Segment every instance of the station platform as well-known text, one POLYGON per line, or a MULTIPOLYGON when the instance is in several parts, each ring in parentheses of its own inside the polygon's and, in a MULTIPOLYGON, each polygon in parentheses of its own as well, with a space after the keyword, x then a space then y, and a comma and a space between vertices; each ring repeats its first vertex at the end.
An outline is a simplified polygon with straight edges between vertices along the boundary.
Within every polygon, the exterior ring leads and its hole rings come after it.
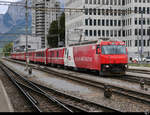
POLYGON ((144 67, 140 66, 142 67, 133 66, 129 66, 129 69, 133 69, 140 70, 145 70, 150 71, 150 67, 144 67))
POLYGON ((14 111, 9 99, 5 89, 1 80, 0 81, 0 112, 14 112, 14 111))

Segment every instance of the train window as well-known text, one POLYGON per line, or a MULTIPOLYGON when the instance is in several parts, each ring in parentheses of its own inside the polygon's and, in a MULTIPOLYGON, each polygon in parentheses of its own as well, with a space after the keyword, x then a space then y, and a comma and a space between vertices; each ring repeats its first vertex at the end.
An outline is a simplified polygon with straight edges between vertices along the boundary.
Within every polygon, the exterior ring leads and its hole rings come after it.
POLYGON ((102 49, 102 54, 108 55, 109 54, 126 54, 126 47, 123 45, 105 45, 107 46, 103 46, 102 49))
POLYGON ((101 52, 100 45, 97 45, 96 52, 96 54, 100 54, 101 52))
POLYGON ((36 57, 38 57, 38 53, 36 53, 36 57))
POLYGON ((57 57, 59 57, 59 51, 57 51, 57 57))
POLYGON ((36 57, 41 57, 41 52, 37 52, 36 55, 36 57))
POLYGON ((51 52, 51 57, 54 57, 54 51, 51 52))

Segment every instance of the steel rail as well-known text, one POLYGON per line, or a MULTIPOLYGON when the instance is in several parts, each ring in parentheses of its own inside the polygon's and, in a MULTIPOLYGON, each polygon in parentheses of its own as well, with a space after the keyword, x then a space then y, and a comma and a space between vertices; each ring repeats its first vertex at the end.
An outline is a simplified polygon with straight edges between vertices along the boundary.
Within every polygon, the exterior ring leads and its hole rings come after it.
POLYGON ((16 87, 20 90, 22 94, 26 97, 33 107, 34 108, 39 112, 42 112, 42 110, 40 110, 40 109, 36 104, 34 100, 32 100, 31 96, 24 91, 23 89, 12 76, 13 75, 9 75, 11 74, 5 69, 7 68, 5 68, 0 65, 0 67, 10 79, 16 87))
MULTIPOLYGON (((72 97, 74 99, 80 100, 82 102, 83 101, 87 101, 85 102, 90 103, 97 106, 108 110, 114 112, 121 112, 121 111, 108 107, 104 106, 100 104, 94 103, 94 102, 82 99, 80 99, 77 97, 72 96, 68 94, 64 94, 63 92, 63 95, 67 95, 68 97, 72 97)), ((49 90, 53 90, 52 91, 62 95, 62 92, 56 91, 56 89, 49 88, 45 87, 44 86, 31 81, 31 82, 37 86, 38 86, 45 89, 45 88, 49 90)), ((14 61, 10 60, 8 61, 10 61, 21 64, 22 65, 23 65, 25 64, 21 62, 21 63, 17 61, 17 62, 13 60, 14 61)), ((34 67, 36 66, 31 66, 34 67)), ((18 74, 17 72, 16 74, 18 74)), ((62 103, 63 103, 63 102, 62 101, 62 103)), ((66 103, 65 102, 65 104, 66 104, 66 103)), ((83 111, 84 111, 84 110, 83 109, 83 111)))
MULTIPOLYGON (((141 79, 144 79, 145 82, 147 85, 150 85, 150 78, 146 78, 146 77, 134 76, 134 75, 126 75, 124 77, 116 78, 116 79, 125 80, 125 81, 136 82, 136 83, 139 83, 141 79), (131 79, 131 80, 130 80, 131 79)), ((11 60, 11 59, 5 59, 9 61, 14 62, 14 63, 18 63, 22 65, 24 65, 24 63, 23 62, 17 61, 16 60, 11 60)), ((36 67, 37 67, 34 65, 33 64, 30 64, 30 67, 33 67, 34 69, 41 69, 36 67)), ((42 68, 41 68, 42 69, 42 68)))
MULTIPOLYGON (((43 93, 41 92, 39 92, 31 88, 26 85, 19 82, 18 83, 18 84, 23 86, 24 87, 34 91, 35 92, 36 92, 43 95, 43 93)), ((84 110, 83 109, 72 106, 66 103, 62 102, 63 104, 71 107, 75 109, 79 109, 77 110, 84 112, 88 112, 84 110)), ((35 103, 38 103, 34 98, 33 99, 35 103)), ((37 84, 32 82, 34 84, 41 87, 41 86, 37 84)))
POLYGON ((65 95, 65 96, 73 98, 73 99, 83 101, 81 102, 86 101, 88 103, 90 103, 94 105, 99 106, 105 109, 107 109, 114 112, 121 112, 119 111, 108 107, 98 104, 94 103, 90 101, 82 99, 77 98, 79 97, 72 96, 68 94, 63 93, 55 89, 48 87, 46 87, 37 83, 33 82, 31 83, 33 83, 44 89, 49 90, 58 94, 65 95))
POLYGON ((23 80, 27 82, 31 85, 36 88, 37 92, 38 91, 45 96, 50 100, 56 103, 65 109, 69 112, 73 112, 71 109, 66 106, 60 101, 51 96, 37 86, 25 78, 21 75, 14 71, 10 68, 8 67, 4 64, 4 66, 16 75, 23 79, 23 80))
MULTIPOLYGON (((69 74, 60 73, 49 69, 46 70, 46 66, 43 70, 43 68, 34 68, 39 70, 41 71, 55 75, 61 77, 66 78, 72 80, 74 80, 78 82, 93 86, 99 88, 103 89, 104 91, 104 86, 107 84, 95 81, 92 81, 88 79, 74 76, 69 74)), ((108 85, 113 89, 113 93, 117 93, 117 94, 126 96, 131 98, 134 99, 141 101, 145 103, 150 104, 150 100, 144 99, 137 97, 138 96, 134 94, 136 94, 140 95, 139 94, 148 98, 150 97, 150 96, 149 94, 141 93, 143 92, 134 91, 132 90, 119 87, 109 84, 108 85), (133 93, 131 94, 128 93, 133 93)))
POLYGON ((126 76, 119 78, 117 78, 117 79, 131 82, 140 84, 140 81, 143 80, 145 84, 146 85, 150 85, 150 78, 143 77, 131 75, 126 75, 126 76))
POLYGON ((140 69, 142 70, 138 69, 129 69, 128 72, 141 73, 146 74, 150 74, 150 71, 148 70, 144 70, 140 69))
POLYGON ((54 102, 56 102, 56 103, 64 108, 70 112, 74 112, 72 110, 67 107, 63 104, 61 104, 63 103, 53 97, 48 95, 48 94, 37 86, 35 85, 31 82, 16 72, 9 68, 9 69, 15 73, 15 74, 19 76, 24 80, 33 86, 38 90, 49 99, 54 102))
MULTIPOLYGON (((92 81, 88 79, 79 77, 78 79, 77 76, 71 75, 66 74, 57 72, 49 69, 46 68, 48 67, 42 67, 42 68, 38 66, 38 67, 33 66, 33 68, 41 71, 55 75, 61 77, 66 78, 72 80, 78 81, 78 82, 93 86, 99 88, 103 89, 104 91, 104 86, 107 84, 95 81, 92 81)), ((132 89, 127 89, 119 87, 112 85, 109 84, 110 87, 113 88, 113 92, 118 94, 121 95, 126 96, 132 99, 141 101, 141 102, 145 103, 150 104, 150 98, 149 100, 150 95, 145 93, 140 92, 131 90, 132 89), (144 99, 145 96, 147 99, 144 99), (140 97, 137 96, 141 95, 140 96, 140 97)))

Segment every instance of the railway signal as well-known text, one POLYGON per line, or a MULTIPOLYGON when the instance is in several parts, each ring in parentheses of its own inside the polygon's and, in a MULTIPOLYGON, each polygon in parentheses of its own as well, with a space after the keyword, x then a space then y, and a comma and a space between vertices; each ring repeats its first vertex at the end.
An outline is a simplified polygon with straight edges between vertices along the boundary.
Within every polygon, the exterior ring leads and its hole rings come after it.
POLYGON ((32 67, 31 68, 30 66, 28 71, 30 76, 32 73, 32 67))
POLYGON ((140 81, 140 85, 141 89, 145 90, 144 89, 145 85, 144 79, 141 79, 140 81))
POLYGON ((111 90, 110 86, 106 85, 104 87, 105 92, 104 90, 104 97, 109 98, 113 97, 112 96, 112 88, 111 90))

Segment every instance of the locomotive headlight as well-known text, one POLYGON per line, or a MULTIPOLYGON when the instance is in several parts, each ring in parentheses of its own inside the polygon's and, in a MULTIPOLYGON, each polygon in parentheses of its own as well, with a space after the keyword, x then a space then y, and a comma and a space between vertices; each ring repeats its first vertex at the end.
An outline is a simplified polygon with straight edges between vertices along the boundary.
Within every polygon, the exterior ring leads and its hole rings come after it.
POLYGON ((128 68, 128 65, 126 63, 125 68, 128 68))
POLYGON ((108 68, 111 66, 107 65, 104 67, 108 68))

